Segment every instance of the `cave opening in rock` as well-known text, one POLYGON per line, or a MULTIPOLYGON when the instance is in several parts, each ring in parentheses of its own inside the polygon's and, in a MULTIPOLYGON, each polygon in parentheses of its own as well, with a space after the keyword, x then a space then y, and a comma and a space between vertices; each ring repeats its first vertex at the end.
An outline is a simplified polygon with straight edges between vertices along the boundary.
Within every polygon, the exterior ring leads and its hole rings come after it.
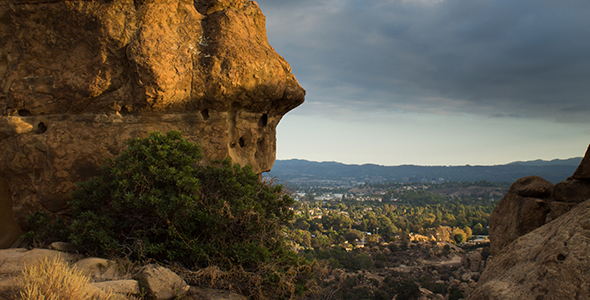
POLYGON ((47 126, 42 122, 41 122, 37 125, 37 129, 34 131, 38 134, 41 134, 46 132, 47 130, 47 126))
POLYGON ((261 127, 265 127, 267 125, 268 121, 268 114, 263 114, 259 120, 258 124, 260 128, 261 127))
POLYGON ((30 116, 31 114, 32 113, 28 110, 25 109, 21 109, 17 111, 19 116, 30 116))
POLYGON ((239 141, 239 145, 241 148, 245 147, 245 141, 243 137, 240 137, 239 141))
POLYGON ((209 114, 209 110, 207 109, 205 109, 201 111, 201 114, 204 120, 205 121, 209 120, 210 116, 209 114))

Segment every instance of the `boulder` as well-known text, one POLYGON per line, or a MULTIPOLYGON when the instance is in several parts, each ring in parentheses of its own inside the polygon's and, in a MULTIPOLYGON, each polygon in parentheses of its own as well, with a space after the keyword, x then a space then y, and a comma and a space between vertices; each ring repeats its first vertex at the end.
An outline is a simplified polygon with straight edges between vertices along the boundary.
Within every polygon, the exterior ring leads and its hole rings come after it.
POLYGON ((490 234, 489 236, 491 244, 490 248, 492 255, 499 253, 502 248, 510 243, 517 238, 543 225, 545 222, 549 208, 548 203, 555 187, 552 183, 538 176, 529 176, 517 180, 510 188, 508 192, 500 201, 495 208, 490 218, 490 234))
POLYGON ((480 278, 476 290, 467 298, 472 300, 501 299, 590 299, 590 286, 587 281, 590 276, 590 253, 588 249, 590 242, 590 200, 578 205, 565 214, 525 235, 521 236, 508 245, 491 260, 480 278))
POLYGON ((483 249, 479 248, 474 251, 466 253, 463 257, 461 262, 463 266, 467 270, 473 272, 477 272, 481 271, 480 268, 482 260, 482 250, 483 249))
POLYGON ((549 204, 550 210, 548 217, 548 221, 554 220, 566 212, 579 203, 583 202, 590 199, 590 180, 578 179, 571 177, 557 184, 556 184, 552 199, 549 204))
MULTIPOLYGON (((140 295, 141 293, 138 282, 136 280, 126 279, 120 280, 115 280, 100 282, 96 282, 89 284, 93 287, 102 291, 106 293, 110 293, 117 294, 122 296, 135 295, 140 295)), ((120 297, 123 299, 127 299, 128 298, 120 297)))
POLYGON ((84 252, 84 251, 83 247, 71 243, 61 242, 52 242, 49 247, 50 249, 64 252, 75 253, 80 253, 84 252))
POLYGON ((152 297, 156 299, 172 299, 180 296, 186 293, 190 288, 183 279, 169 269, 155 264, 150 264, 141 268, 135 278, 139 283, 140 288, 147 292, 152 297))
POLYGON ((0 250, 0 274, 14 274, 22 271, 25 267, 41 262, 43 258, 51 258, 58 257, 69 263, 73 262, 79 259, 79 255, 61 252, 59 251, 44 249, 36 249, 28 250, 24 248, 14 248, 10 249, 0 250))
POLYGON ((101 258, 90 257, 80 260, 72 265, 77 269, 84 275, 96 281, 111 280, 119 279, 122 277, 120 273, 120 266, 115 261, 101 258))
POLYGON ((0 221, 0 248, 10 247, 26 227, 26 215, 42 209, 56 214, 63 210, 76 183, 97 175, 105 157, 114 157, 124 149, 126 141, 134 137, 146 137, 150 131, 180 130, 189 141, 199 143, 207 160, 229 157, 236 163, 251 165, 256 173, 270 170, 275 158, 276 128, 283 115, 303 102, 305 93, 291 72, 290 66, 269 44, 266 37, 265 18, 255 1, 243 0, 192 0, 148 1, 114 0, 34 1, 4 0, 0 6, 0 140, 0 212, 13 211, 13 215, 1 216, 0 221))

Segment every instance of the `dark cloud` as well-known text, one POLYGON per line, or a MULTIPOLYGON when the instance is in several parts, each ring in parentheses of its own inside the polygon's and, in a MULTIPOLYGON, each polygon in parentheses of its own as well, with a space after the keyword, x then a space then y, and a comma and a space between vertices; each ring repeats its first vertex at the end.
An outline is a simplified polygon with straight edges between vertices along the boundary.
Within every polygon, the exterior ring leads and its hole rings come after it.
POLYGON ((258 0, 259 5, 267 17, 267 29, 270 42, 280 54, 286 57, 300 82, 308 91, 308 99, 333 105, 352 106, 362 103, 357 109, 381 109, 475 113, 488 117, 507 116, 551 119, 562 122, 590 122, 590 5, 590 1, 509 0, 258 0))

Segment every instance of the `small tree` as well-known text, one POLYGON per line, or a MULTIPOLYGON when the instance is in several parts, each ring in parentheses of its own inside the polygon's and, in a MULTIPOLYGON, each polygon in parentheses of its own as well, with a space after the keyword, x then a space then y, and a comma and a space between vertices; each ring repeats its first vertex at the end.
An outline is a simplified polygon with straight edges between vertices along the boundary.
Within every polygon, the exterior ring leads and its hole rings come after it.
POLYGON ((458 244, 459 244, 466 241, 467 237, 467 234, 461 229, 457 227, 454 227, 451 235, 453 236, 454 241, 458 244))

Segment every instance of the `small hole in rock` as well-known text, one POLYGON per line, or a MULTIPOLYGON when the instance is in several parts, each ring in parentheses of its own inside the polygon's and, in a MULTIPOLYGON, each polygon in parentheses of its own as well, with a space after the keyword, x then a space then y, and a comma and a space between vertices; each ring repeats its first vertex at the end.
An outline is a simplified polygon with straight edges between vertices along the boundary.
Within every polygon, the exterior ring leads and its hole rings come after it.
POLYGON ((558 254, 557 259, 557 260, 562 261, 566 259, 566 256, 562 254, 558 254))
POLYGON ((268 121, 268 116, 267 114, 263 114, 259 120, 258 124, 260 128, 261 127, 265 127, 267 125, 268 121))
POLYGON ((235 143, 231 143, 233 144, 230 144, 230 148, 235 148, 236 144, 235 143))
POLYGON ((244 148, 243 147, 245 146, 245 142, 243 137, 240 137, 239 142, 240 147, 244 148))
POLYGON ((47 131, 47 126, 42 122, 40 122, 37 126, 37 128, 35 132, 38 134, 41 134, 47 131))
POLYGON ((19 117, 20 116, 30 116, 31 114, 31 112, 25 109, 20 109, 22 110, 18 110, 19 117))
POLYGON ((127 106, 123 106, 120 111, 121 116, 122 115, 126 115, 130 114, 130 111, 128 107, 127 106))
POLYGON ((204 120, 207 121, 210 117, 208 109, 205 109, 201 111, 201 114, 204 120))

